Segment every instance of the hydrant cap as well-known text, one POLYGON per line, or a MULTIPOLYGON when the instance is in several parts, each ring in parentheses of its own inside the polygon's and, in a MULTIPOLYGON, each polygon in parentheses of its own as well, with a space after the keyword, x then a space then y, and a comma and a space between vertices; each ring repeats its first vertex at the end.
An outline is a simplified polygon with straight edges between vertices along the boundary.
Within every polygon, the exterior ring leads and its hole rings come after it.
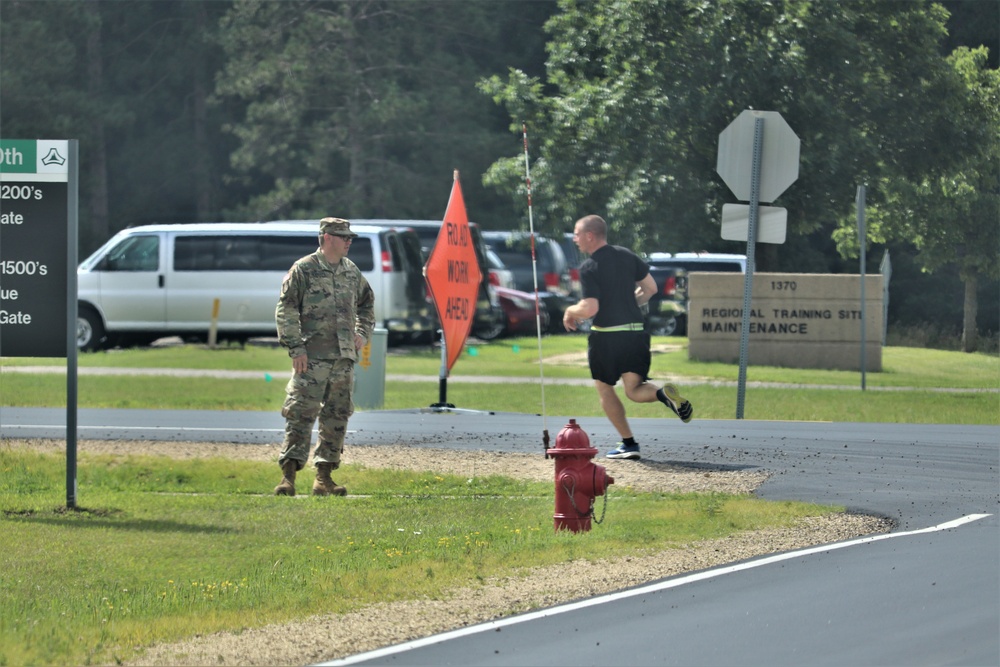
POLYGON ((590 444, 589 437, 576 422, 575 419, 570 419, 568 424, 559 432, 556 438, 556 445, 554 449, 548 450, 550 455, 554 453, 573 454, 584 454, 592 456, 596 454, 596 449, 591 449, 590 444))

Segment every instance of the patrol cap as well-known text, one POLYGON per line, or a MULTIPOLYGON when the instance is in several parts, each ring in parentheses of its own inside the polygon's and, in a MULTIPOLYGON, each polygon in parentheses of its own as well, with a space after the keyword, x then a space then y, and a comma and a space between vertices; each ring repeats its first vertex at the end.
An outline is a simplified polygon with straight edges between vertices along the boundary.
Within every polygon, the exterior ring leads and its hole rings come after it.
POLYGON ((320 220, 320 232, 328 234, 351 238, 355 238, 359 235, 351 231, 349 221, 344 219, 328 217, 320 220))

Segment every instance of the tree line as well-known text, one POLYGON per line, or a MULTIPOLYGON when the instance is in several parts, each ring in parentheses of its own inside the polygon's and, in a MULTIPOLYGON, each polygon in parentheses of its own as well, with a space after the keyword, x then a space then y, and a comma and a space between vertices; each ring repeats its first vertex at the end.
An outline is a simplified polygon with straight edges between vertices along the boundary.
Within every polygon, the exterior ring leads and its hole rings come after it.
POLYGON ((323 217, 440 219, 455 169, 459 169, 470 215, 488 229, 524 228, 528 223, 523 123, 528 130, 534 225, 539 233, 563 233, 582 213, 602 213, 613 226, 613 242, 646 251, 711 250, 743 253, 747 246, 719 239, 720 207, 735 200, 714 170, 719 133, 745 108, 779 111, 802 140, 800 178, 774 203, 789 210, 789 240, 782 246, 757 245, 757 271, 858 272, 854 201, 857 185, 867 187, 869 263, 873 273, 887 248, 893 263, 890 321, 935 323, 963 331, 966 349, 975 349, 978 332, 1000 330, 998 205, 1000 100, 996 45, 997 2, 864 0, 842 3, 807 0, 503 0, 199 1, 1 0, 0 5, 0 138, 79 138, 81 161, 80 252, 87 253, 121 228, 150 222, 233 221, 323 217))

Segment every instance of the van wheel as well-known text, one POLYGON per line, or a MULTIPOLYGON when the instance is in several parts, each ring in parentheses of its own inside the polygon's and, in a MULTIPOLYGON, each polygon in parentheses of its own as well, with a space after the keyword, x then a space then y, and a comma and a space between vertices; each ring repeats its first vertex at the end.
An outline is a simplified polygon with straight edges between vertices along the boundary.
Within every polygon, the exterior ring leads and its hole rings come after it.
POLYGON ((79 309, 77 319, 77 346, 80 351, 94 351, 102 349, 107 337, 103 323, 100 317, 96 312, 89 308, 83 307, 79 309))

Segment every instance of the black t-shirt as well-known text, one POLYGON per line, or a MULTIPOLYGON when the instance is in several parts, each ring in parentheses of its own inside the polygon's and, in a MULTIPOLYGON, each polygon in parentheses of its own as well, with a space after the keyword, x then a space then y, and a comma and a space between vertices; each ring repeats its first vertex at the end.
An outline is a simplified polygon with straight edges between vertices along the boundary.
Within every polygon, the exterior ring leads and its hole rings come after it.
POLYGON ((635 297, 636 283, 649 274, 649 265, 632 251, 620 246, 605 245, 593 253, 580 267, 580 274, 583 298, 596 298, 599 303, 599 310, 592 323, 600 328, 633 323, 642 323, 644 319, 635 297))

